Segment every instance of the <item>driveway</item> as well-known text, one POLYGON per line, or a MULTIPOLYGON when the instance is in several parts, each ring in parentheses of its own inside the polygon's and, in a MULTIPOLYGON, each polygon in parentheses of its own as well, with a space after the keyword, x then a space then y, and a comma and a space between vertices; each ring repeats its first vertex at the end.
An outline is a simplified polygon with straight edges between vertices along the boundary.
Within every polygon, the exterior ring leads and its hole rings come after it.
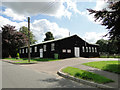
POLYGON ((84 63, 88 62, 99 61, 104 61, 113 60, 117 60, 119 59, 109 58, 67 58, 69 59, 64 59, 57 61, 43 62, 39 62, 36 64, 22 65, 20 66, 24 66, 24 67, 32 69, 36 71, 41 72, 53 74, 58 75, 56 74, 59 69, 60 71, 60 69, 68 66, 72 66, 84 63))

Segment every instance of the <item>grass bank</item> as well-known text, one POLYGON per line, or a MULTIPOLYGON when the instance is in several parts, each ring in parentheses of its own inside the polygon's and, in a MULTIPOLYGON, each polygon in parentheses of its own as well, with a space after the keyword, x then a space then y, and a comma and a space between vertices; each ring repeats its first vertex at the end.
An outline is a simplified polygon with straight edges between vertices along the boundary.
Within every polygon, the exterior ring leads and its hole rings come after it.
POLYGON ((99 61, 95 62, 83 63, 83 65, 91 66, 92 67, 100 69, 106 71, 108 71, 120 74, 120 68, 119 70, 120 65, 120 61, 99 61))
POLYGON ((113 82, 113 80, 107 78, 97 74, 83 70, 76 68, 72 67, 68 67, 63 69, 62 68, 62 72, 67 73, 70 75, 71 75, 77 78, 91 81, 104 84, 105 83, 113 82))

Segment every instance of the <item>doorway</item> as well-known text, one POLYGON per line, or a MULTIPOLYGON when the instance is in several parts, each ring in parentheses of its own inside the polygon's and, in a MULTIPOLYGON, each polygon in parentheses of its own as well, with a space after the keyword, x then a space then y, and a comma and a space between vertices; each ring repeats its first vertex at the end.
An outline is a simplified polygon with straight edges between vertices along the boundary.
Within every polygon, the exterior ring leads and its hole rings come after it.
POLYGON ((80 57, 80 48, 78 47, 74 47, 75 58, 76 57, 80 57))
POLYGON ((40 49, 40 58, 43 58, 43 49, 40 49))

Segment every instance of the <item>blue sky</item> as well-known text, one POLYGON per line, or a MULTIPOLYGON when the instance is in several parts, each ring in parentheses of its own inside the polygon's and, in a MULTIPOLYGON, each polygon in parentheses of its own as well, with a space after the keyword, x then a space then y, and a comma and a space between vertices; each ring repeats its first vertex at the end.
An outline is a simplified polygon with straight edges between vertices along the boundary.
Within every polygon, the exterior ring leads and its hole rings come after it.
MULTIPOLYGON (((5 21, 0 25, 10 24, 12 25, 16 25, 17 30, 18 29, 22 26, 27 26, 27 15, 30 15, 31 19, 31 30, 36 37, 36 38, 38 41, 38 43, 42 41, 42 38, 43 40, 45 36, 44 35, 47 31, 51 31, 56 38, 58 38, 65 37, 69 35, 69 31, 71 34, 71 35, 76 34, 82 38, 87 40, 87 41, 91 43, 95 43, 98 39, 101 39, 103 34, 107 33, 107 30, 102 26, 98 23, 96 23, 92 20, 95 19, 89 15, 86 9, 89 8, 94 9, 97 7, 102 8, 103 6, 99 4, 97 3, 99 2, 78 2, 68 5, 66 4, 68 3, 57 4, 60 5, 59 7, 55 6, 53 6, 58 8, 59 9, 49 8, 52 10, 46 9, 48 10, 44 13, 39 13, 42 11, 38 11, 38 10, 32 12, 32 8, 31 9, 30 8, 31 12, 28 13, 30 14, 25 15, 25 14, 28 10, 29 9, 24 10, 20 12, 20 11, 19 7, 11 7, 9 3, 6 3, 8 4, 4 6, 4 2, 2 8, 2 16, 0 13, 0 19, 5 21), (56 12, 59 12, 57 15, 56 12), (70 6, 69 7, 69 8, 66 7, 70 6), (37 11, 39 12, 38 14, 37 11), (64 9, 63 7, 64 5, 64 9), (60 9, 60 13, 59 11, 60 9), (65 11, 62 11, 63 10, 65 11), (36 14, 33 14, 34 13, 36 14)), ((44 9, 43 6, 42 8, 44 9)))

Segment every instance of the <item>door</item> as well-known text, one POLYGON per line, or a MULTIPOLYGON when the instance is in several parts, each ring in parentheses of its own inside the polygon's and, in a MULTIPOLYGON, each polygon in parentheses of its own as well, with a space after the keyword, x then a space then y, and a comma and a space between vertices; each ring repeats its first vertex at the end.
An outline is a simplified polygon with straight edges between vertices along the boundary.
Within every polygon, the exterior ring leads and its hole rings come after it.
POLYGON ((40 58, 43 58, 43 49, 40 49, 40 58))
POLYGON ((78 47, 74 47, 75 58, 76 57, 80 57, 80 48, 78 47))

